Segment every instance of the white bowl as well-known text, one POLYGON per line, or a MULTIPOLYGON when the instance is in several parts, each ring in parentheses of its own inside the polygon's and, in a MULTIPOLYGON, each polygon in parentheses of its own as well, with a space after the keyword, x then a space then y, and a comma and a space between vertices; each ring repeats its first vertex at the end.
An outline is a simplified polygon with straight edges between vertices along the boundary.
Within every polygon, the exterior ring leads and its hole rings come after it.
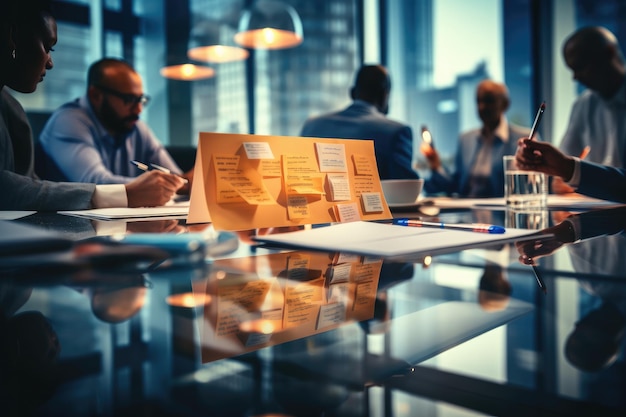
POLYGON ((397 179, 395 180, 381 180, 382 189, 388 205, 392 206, 395 205, 400 205, 415 204, 423 188, 424 180, 422 179, 397 179))

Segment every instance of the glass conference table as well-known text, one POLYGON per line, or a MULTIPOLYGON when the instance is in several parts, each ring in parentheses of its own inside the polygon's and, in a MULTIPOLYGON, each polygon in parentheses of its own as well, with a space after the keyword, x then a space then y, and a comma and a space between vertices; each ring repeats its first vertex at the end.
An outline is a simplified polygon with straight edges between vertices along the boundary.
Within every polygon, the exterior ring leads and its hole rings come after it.
MULTIPOLYGON (((128 223, 128 231, 202 232, 211 237, 208 252, 200 257, 188 253, 163 262, 162 253, 149 248, 106 245, 93 236, 98 222, 50 213, 39 213, 14 221, 54 230, 81 241, 74 250, 82 261, 30 263, 17 267, 0 267, 1 342, 0 415, 75 416, 481 416, 485 415, 588 416, 626 415, 626 365, 624 361, 626 318, 626 241, 622 232, 626 223, 626 208, 576 214, 573 221, 560 222, 568 213, 547 211, 523 216, 527 225, 552 228, 539 238, 430 255, 418 254, 408 263, 352 254, 279 250, 255 245, 246 233, 214 232, 209 225, 187 225, 175 219, 128 223), (535 269, 519 261, 532 258, 535 269)), ((486 221, 510 226, 514 215, 504 210, 443 210, 436 218, 451 222, 486 221)), ((419 216, 418 212, 404 212, 396 216, 419 216)))

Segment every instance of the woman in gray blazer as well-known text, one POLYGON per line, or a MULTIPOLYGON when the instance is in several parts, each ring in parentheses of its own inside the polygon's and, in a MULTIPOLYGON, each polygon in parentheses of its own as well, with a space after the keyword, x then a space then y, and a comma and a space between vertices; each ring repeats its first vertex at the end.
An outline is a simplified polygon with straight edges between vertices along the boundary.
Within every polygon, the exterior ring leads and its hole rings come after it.
POLYGON ((5 87, 24 93, 32 93, 53 66, 51 53, 57 41, 57 24, 51 13, 51 0, 3 0, 0 4, 0 185, 3 195, 0 201, 0 210, 61 210, 84 209, 94 207, 124 207, 153 206, 165 204, 184 183, 177 176, 157 171, 147 172, 131 183, 124 185, 102 186, 80 183, 56 183, 37 179, 34 173, 34 158, 32 132, 23 108, 7 91, 5 87))

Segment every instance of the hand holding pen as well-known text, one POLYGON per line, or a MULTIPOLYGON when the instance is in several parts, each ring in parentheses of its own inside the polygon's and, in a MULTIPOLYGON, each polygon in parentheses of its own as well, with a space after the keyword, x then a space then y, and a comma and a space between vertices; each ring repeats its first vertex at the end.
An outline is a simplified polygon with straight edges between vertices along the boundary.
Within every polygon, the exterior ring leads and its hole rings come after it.
POLYGON ((564 154, 551 144, 544 142, 535 141, 533 138, 537 130, 543 116, 546 106, 545 102, 542 102, 538 110, 529 134, 528 138, 523 138, 518 141, 518 148, 515 156, 517 165, 519 169, 541 172, 549 175, 561 177, 566 181, 570 179, 573 174, 574 166, 574 159, 564 154))
POLYGON ((129 161, 139 169, 143 171, 158 170, 158 171, 177 176, 182 179, 184 183, 188 183, 188 180, 182 176, 178 174, 172 173, 171 170, 165 167, 152 163, 150 165, 135 160, 129 161))
POLYGON ((128 202, 128 207, 138 207, 157 206, 164 205, 174 197, 176 193, 184 184, 183 179, 178 176, 166 173, 156 170, 150 170, 141 175, 125 185, 128 202))

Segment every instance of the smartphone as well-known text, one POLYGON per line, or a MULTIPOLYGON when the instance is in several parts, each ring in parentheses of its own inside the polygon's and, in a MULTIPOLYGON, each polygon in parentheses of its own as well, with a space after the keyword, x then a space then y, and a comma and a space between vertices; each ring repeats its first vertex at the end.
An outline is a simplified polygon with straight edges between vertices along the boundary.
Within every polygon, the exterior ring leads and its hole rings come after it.
POLYGON ((428 144, 434 149, 434 143, 432 137, 432 136, 426 125, 422 125, 421 131, 422 139, 424 142, 428 144))

